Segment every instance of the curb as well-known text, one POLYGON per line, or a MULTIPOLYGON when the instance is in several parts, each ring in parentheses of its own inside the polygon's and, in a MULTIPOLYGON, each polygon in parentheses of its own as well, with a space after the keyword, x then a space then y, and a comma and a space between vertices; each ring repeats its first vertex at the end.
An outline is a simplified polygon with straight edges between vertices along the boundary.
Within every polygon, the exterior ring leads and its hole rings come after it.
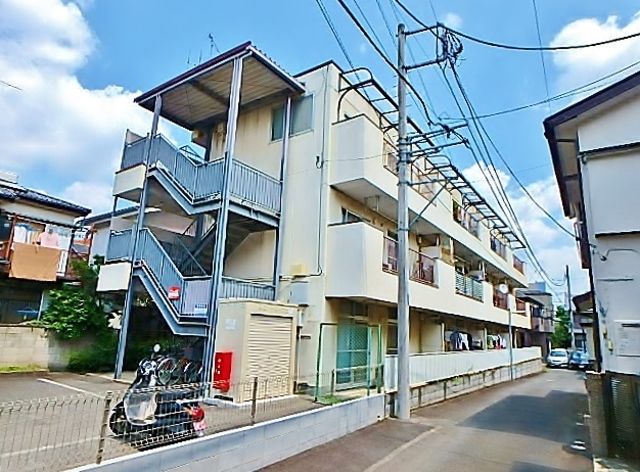
POLYGON ((0 372, 0 377, 5 376, 25 377, 32 376, 39 376, 43 374, 49 373, 49 369, 36 369, 38 370, 20 371, 12 371, 0 372))

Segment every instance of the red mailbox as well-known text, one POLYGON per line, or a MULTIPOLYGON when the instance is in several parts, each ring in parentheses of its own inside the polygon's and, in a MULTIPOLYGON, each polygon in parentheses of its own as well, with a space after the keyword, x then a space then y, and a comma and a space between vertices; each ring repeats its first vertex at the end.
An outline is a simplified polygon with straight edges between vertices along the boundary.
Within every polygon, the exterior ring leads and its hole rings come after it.
POLYGON ((213 387, 222 391, 228 391, 230 388, 230 384, 232 365, 232 352, 217 352, 215 355, 214 370, 213 387))

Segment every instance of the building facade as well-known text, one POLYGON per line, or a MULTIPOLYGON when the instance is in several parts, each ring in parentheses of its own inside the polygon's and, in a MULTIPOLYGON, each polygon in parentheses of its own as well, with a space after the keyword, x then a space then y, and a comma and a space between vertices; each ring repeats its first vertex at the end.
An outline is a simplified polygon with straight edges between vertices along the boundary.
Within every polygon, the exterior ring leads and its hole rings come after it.
POLYGON ((19 184, 17 175, 0 171, 0 324, 14 324, 38 319, 47 305, 48 291, 65 281, 75 280, 70 262, 75 259, 88 260, 92 235, 76 223, 78 219, 87 215, 91 210, 25 187, 19 184))
MULTIPOLYGON (((191 132, 194 149, 176 147, 152 129, 153 140, 128 133, 121 166, 114 183, 115 198, 143 205, 135 219, 118 216, 111 220, 106 264, 99 281, 103 290, 147 289, 175 333, 211 338, 216 323, 221 337, 225 329, 215 320, 216 296, 221 300, 260 299, 296 307, 295 371, 300 374, 336 370, 338 385, 358 385, 369 365, 379 365, 397 349, 397 222, 396 127, 390 116, 396 102, 371 78, 362 81, 330 62, 290 77, 251 45, 244 45, 206 63, 136 99, 139 104, 191 132), (179 298, 169 300, 169 289, 178 288, 179 298), (237 73, 238 62, 244 62, 242 74, 237 73)), ((467 349, 486 349, 496 338, 509 338, 509 318, 516 334, 531 330, 530 310, 516 311, 516 289, 528 287, 523 263, 512 251, 521 243, 445 155, 429 154, 414 143, 413 185, 409 200, 411 220, 410 352, 440 352, 457 348, 451 334, 464 332, 467 349)), ((415 136, 425 134, 415 126, 415 136)))
POLYGON ((640 394, 640 313, 637 309, 640 293, 640 194, 638 190, 637 177, 640 167, 640 132, 634 122, 640 114, 640 74, 636 73, 545 119, 544 126, 552 157, 565 215, 574 220, 583 267, 589 270, 592 287, 594 348, 602 375, 604 395, 609 404, 603 407, 609 411, 609 438, 615 453, 640 458, 640 406, 637 401, 640 394))

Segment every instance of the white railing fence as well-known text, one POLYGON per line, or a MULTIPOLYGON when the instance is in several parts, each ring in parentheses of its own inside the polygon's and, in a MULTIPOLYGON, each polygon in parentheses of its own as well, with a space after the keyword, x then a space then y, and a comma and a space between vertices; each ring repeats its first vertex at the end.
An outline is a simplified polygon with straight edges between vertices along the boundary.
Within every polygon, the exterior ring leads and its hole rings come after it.
MULTIPOLYGON (((410 384, 414 385, 451 378, 461 375, 488 370, 509 365, 509 349, 497 350, 414 354, 410 356, 410 384)), ((387 390, 393 390, 397 388, 397 356, 388 354, 385 358, 384 373, 384 385, 387 390)), ((528 347, 513 349, 513 360, 514 364, 542 358, 541 347, 528 347)))

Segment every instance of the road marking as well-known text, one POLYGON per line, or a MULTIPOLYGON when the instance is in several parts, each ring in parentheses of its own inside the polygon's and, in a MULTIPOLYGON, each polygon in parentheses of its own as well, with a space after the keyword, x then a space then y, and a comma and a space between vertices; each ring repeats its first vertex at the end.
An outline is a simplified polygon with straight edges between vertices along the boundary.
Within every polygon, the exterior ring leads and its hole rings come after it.
POLYGON ((4 458, 39 452, 41 452, 52 449, 68 447, 72 446, 76 446, 80 444, 98 440, 100 439, 99 435, 94 437, 87 438, 74 441, 57 444, 53 444, 30 449, 21 450, 7 453, 0 454, 0 458, 4 458))
POLYGON ((424 432, 412 440, 404 444, 393 451, 363 471, 366 472, 373 472, 379 469, 383 465, 389 462, 393 459, 403 451, 411 447, 422 440, 427 436, 439 430, 441 428, 438 426, 434 427, 434 428, 424 432))
POLYGON ((49 384, 53 385, 70 390, 100 398, 104 398, 103 396, 89 391, 68 385, 62 383, 47 379, 42 378, 38 378, 38 381, 49 384))

